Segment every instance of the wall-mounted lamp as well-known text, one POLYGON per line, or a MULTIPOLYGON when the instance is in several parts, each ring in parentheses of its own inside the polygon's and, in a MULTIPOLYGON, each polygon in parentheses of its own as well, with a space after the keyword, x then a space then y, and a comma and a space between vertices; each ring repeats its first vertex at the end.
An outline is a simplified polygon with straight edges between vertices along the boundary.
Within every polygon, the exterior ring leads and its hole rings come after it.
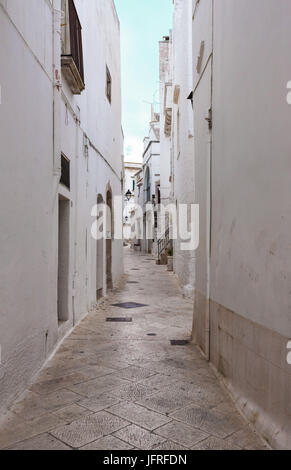
POLYGON ((126 198, 128 202, 129 202, 132 196, 132 194, 130 190, 129 189, 125 195, 126 198))

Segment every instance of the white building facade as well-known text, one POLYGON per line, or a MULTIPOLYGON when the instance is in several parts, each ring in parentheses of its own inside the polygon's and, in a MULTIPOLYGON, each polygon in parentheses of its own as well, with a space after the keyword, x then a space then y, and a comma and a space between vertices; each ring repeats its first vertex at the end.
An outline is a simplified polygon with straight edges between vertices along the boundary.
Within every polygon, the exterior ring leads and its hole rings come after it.
POLYGON ((140 243, 141 251, 148 253, 154 253, 156 250, 156 238, 155 225, 154 208, 157 202, 159 196, 160 176, 160 118, 158 114, 152 112, 152 119, 150 123, 148 136, 144 140, 143 167, 142 186, 141 186, 140 182, 137 183, 140 188, 138 198, 139 206, 142 210, 142 222, 141 219, 141 212, 139 210, 137 226, 142 227, 140 243), (152 210, 147 210, 148 205, 152 206, 152 210))
MULTIPOLYGON (((195 197, 194 174, 194 140, 192 96, 193 84, 192 27, 192 0, 176 0, 174 6, 172 40, 173 44, 172 63, 172 98, 173 102, 172 115, 172 145, 171 149, 172 189, 172 201, 178 209, 181 204, 188 204, 188 219, 191 220, 191 206, 194 202, 195 197)), ((195 268, 195 251, 180 249, 185 246, 178 229, 178 236, 173 245, 174 269, 185 296, 194 298, 195 268)))
POLYGON ((287 362, 287 345, 291 335, 290 296, 291 274, 290 264, 291 200, 290 188, 291 108, 287 101, 287 83, 290 79, 291 61, 289 46, 291 39, 290 21, 291 3, 283 0, 218 0, 193 1, 193 50, 194 66, 193 93, 195 160, 195 200, 200 206, 200 244, 196 254, 195 299, 193 333, 194 339, 222 375, 235 397, 238 405, 274 448, 291 448, 290 400, 291 396, 291 367, 287 362))
MULTIPOLYGON (((0 129, 1 199, 1 289, 0 340, 2 353, 0 371, 0 411, 4 410, 24 389, 62 339, 96 303, 97 299, 118 282, 123 272, 122 240, 114 239, 115 225, 107 222, 107 240, 97 240, 91 235, 92 225, 96 219, 96 203, 106 202, 114 208, 114 196, 121 196, 121 182, 123 174, 123 138, 121 128, 120 53, 119 23, 113 1, 103 0, 74 0, 32 0, 12 1, 0 0, 0 54, 1 62, 0 79, 2 98, 0 107, 1 125, 0 129)), ((119 223, 122 228, 122 210, 119 223)))
MULTIPOLYGON (((189 224, 191 219, 191 206, 194 202, 194 154, 192 93, 193 86, 192 57, 192 0, 176 0, 174 4, 173 21, 173 28, 169 35, 164 37, 159 45, 160 51, 160 103, 161 125, 161 202, 165 208, 170 204, 169 209, 166 213, 165 227, 170 228, 169 241, 167 241, 168 233, 164 237, 166 241, 160 245, 164 248, 165 256, 170 252, 173 256, 173 268, 185 296, 194 298, 195 264, 195 250, 185 249, 185 241, 182 237, 178 226, 173 231, 173 224, 179 221, 180 210, 181 204, 187 205, 189 224), (172 210, 176 210, 176 215, 173 219, 172 210)), ((159 255, 159 260, 163 259, 159 255)))
POLYGON ((135 175, 142 167, 142 163, 130 162, 124 162, 124 183, 123 187, 124 197, 123 225, 124 229, 124 241, 129 241, 133 238, 132 231, 132 223, 131 221, 132 217, 132 213, 135 207, 136 183, 135 175))

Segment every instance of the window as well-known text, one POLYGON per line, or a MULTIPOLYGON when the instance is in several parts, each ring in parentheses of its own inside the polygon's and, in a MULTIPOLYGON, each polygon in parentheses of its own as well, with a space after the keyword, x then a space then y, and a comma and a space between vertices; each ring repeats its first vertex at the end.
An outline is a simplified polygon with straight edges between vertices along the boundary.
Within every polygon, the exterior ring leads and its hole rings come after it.
POLYGON ((62 70, 65 77, 68 82, 73 94, 81 94, 85 87, 84 80, 83 50, 82 43, 82 28, 75 5, 73 0, 62 0, 62 8, 65 14, 65 18, 62 30, 62 70))
POLYGON ((106 95, 109 102, 110 103, 111 103, 112 93, 112 80, 110 72, 107 66, 106 67, 106 95))
POLYGON ((70 162, 62 153, 61 158, 61 177, 60 182, 66 187, 70 190, 70 162))

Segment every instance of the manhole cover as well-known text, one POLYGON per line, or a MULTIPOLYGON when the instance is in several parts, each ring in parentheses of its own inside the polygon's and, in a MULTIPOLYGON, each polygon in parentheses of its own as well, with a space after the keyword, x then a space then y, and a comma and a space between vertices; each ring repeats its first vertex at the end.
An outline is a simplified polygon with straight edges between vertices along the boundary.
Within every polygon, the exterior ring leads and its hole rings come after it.
POLYGON ((149 306, 145 304, 143 304, 132 302, 124 302, 126 303, 112 304, 112 306, 113 306, 121 308, 130 309, 144 307, 149 306))
POLYGON ((107 320, 105 321, 110 322, 132 322, 132 318, 130 317, 109 317, 105 319, 107 320))
POLYGON ((189 344, 189 341, 187 340, 171 340, 170 342, 172 346, 183 346, 189 344))

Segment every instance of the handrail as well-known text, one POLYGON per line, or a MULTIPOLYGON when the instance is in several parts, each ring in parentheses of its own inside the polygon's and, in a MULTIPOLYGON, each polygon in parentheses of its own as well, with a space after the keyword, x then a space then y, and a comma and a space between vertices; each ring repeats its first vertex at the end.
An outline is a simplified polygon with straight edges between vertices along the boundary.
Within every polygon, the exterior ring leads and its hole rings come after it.
POLYGON ((166 249, 169 243, 170 239, 170 230, 171 229, 167 228, 164 234, 164 236, 157 241, 158 249, 158 261, 160 261, 161 257, 161 255, 166 249))

